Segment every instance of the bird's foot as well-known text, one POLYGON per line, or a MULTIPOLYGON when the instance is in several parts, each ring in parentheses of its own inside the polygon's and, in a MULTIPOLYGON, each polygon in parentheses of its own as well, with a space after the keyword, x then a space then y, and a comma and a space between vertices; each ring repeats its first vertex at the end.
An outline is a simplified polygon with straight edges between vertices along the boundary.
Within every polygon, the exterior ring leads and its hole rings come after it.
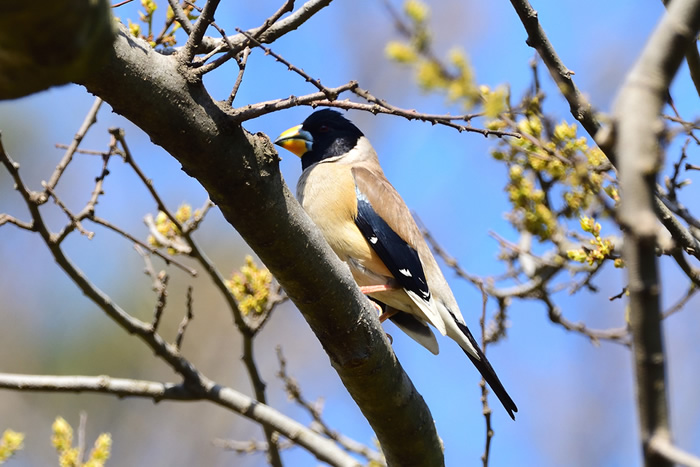
POLYGON ((387 311, 383 312, 379 317, 380 324, 381 323, 382 323, 388 319, 389 318, 395 315, 400 310, 398 310, 394 308, 387 308, 387 311))
POLYGON ((360 289, 362 293, 366 295, 379 292, 383 292, 387 291, 394 290, 397 288, 385 284, 383 285, 361 286, 360 289))

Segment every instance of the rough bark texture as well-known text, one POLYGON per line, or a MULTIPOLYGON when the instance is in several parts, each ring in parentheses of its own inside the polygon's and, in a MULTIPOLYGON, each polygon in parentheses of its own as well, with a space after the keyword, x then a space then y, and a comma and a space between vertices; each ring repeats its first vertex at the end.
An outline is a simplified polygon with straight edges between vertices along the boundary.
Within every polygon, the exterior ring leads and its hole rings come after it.
POLYGON ((655 201, 656 179, 662 163, 660 140, 664 126, 660 118, 670 84, 681 63, 689 43, 696 38, 700 22, 700 0, 674 0, 627 77, 618 97, 615 108, 617 136, 615 145, 618 156, 621 194, 619 217, 626 229, 623 253, 628 274, 629 307, 630 325, 632 331, 638 408, 645 466, 669 466, 674 464, 668 458, 651 448, 651 442, 655 437, 671 444, 663 339, 660 302, 660 278, 656 257, 657 233, 658 225, 654 211, 655 201))
POLYGON ((110 3, 106 0, 75 0, 43 1, 14 2, 10 5, 4 5, 0 19, 0 99, 16 98, 54 86, 83 79, 103 62, 105 49, 109 47, 115 36, 115 24, 110 11, 110 3))

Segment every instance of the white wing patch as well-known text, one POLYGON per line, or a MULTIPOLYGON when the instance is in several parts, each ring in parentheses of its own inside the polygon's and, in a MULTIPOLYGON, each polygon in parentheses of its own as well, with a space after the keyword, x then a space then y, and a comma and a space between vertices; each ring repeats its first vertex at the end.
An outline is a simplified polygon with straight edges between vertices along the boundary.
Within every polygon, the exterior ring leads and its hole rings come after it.
POLYGON ((369 239, 370 243, 375 244, 378 242, 378 238, 375 236, 374 236, 369 239))
POLYGON ((405 276, 408 277, 412 277, 412 276, 411 272, 407 269, 400 269, 399 272, 405 276))

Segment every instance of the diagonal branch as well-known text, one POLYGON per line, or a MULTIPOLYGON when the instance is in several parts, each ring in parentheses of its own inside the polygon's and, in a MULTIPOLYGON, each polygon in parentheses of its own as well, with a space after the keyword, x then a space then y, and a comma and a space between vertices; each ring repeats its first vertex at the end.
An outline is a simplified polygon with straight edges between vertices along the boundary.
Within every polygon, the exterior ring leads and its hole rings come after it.
MULTIPOLYGON (((126 331, 139 337, 152 351, 175 371, 183 377, 185 386, 201 399, 206 399, 238 411, 252 411, 256 406, 265 407, 264 403, 257 401, 251 402, 246 396, 245 407, 241 409, 241 403, 232 406, 220 393, 227 392, 227 388, 223 388, 202 374, 186 359, 181 355, 177 346, 168 343, 156 332, 154 324, 144 322, 131 316, 85 276, 83 272, 73 264, 63 251, 58 237, 50 232, 39 210, 39 194, 31 191, 27 188, 19 174, 19 164, 13 161, 5 151, 0 140, 0 161, 10 173, 16 184, 16 188, 25 200, 37 230, 56 262, 88 298, 92 300, 97 306, 126 331)), ((311 450, 295 437, 291 438, 318 456, 319 445, 314 445, 311 450)), ((261 420, 262 427, 267 431, 273 432, 274 426, 261 420)), ((349 462, 346 457, 340 465, 355 465, 355 461, 349 462)), ((236 401, 241 402, 237 393, 232 395, 236 401)), ((273 447, 269 452, 280 454, 273 447)), ((319 456, 319 460, 328 460, 319 456)))
POLYGON ((186 43, 182 50, 181 59, 183 64, 187 64, 191 63, 208 27, 214 20, 214 15, 220 1, 221 0, 207 0, 207 1, 192 29, 189 35, 186 43))
POLYGON ((358 467, 359 463, 332 442, 303 425, 266 405, 262 404, 231 388, 212 384, 212 389, 204 394, 186 383, 180 384, 118 378, 113 378, 106 376, 72 376, 32 375, 0 373, 0 388, 12 390, 79 393, 84 392, 113 395, 120 397, 134 397, 151 399, 155 402, 167 401, 195 401, 208 400, 266 426, 271 426, 279 433, 312 452, 321 461, 334 466, 358 467))
MULTIPOLYGON (((247 31, 248 34, 256 38, 262 43, 271 43, 286 34, 298 28, 322 9, 329 5, 332 0, 308 0, 294 12, 285 18, 278 21, 267 28, 264 33, 257 37, 258 33, 265 28, 265 24, 247 31)), ((228 37, 228 41, 232 46, 230 52, 234 55, 238 55, 248 44, 248 38, 244 35, 240 33, 228 37)), ((226 41, 222 39, 214 39, 205 37, 199 49, 200 52, 207 52, 226 45, 226 41)))
MULTIPOLYGON (((559 57, 538 20, 538 14, 527 0, 510 0, 528 34, 527 45, 536 49, 557 85, 569 104, 571 113, 594 139, 601 127, 593 108, 578 89, 572 78, 572 73, 559 57)), ((605 148, 605 152, 611 162, 615 165, 614 153, 605 148)))
MULTIPOLYGON (((347 89, 366 101, 370 104, 355 103, 348 100, 338 101, 338 89, 344 90, 342 86, 335 89, 326 87, 321 81, 307 74, 304 70, 297 67, 244 31, 236 29, 250 39, 251 43, 264 50, 265 54, 273 57, 277 61, 285 65, 287 69, 297 74, 317 88, 324 98, 318 101, 310 101, 309 105, 314 107, 321 105, 347 109, 356 109, 368 111, 374 114, 380 113, 400 116, 409 120, 418 120, 446 126, 456 129, 460 132, 464 131, 480 133, 485 136, 491 135, 501 137, 505 136, 520 137, 520 134, 506 131, 476 128, 471 126, 454 123, 454 120, 462 120, 469 122, 472 117, 468 115, 459 117, 423 114, 413 110, 402 109, 376 97, 367 90, 360 88, 356 81, 352 81, 344 86, 351 86, 347 89)), ((293 105, 301 105, 300 98, 290 98, 288 104, 293 105)), ((274 108, 268 103, 264 103, 263 107, 267 109, 274 108)))
POLYGON ((650 450, 658 454, 671 463, 688 467, 700 467, 700 458, 695 456, 690 453, 684 451, 678 447, 672 444, 668 438, 656 436, 650 440, 649 447, 650 450))
MULTIPOLYGON (((125 160, 131 167, 145 186, 155 201, 160 211, 164 212, 169 219, 181 234, 188 247, 187 253, 198 261, 222 295, 233 315, 234 321, 243 338, 243 360, 249 375, 257 400, 266 405, 267 401, 264 382, 255 363, 254 356, 253 340, 256 330, 250 327, 246 322, 235 298, 226 285, 224 279, 219 271, 194 239, 192 233, 197 224, 185 226, 177 218, 167 207, 155 189, 151 180, 147 178, 141 169, 136 163, 126 143, 123 130, 111 129, 110 131, 121 145, 124 152, 125 160)), ((269 448, 268 452, 270 463, 274 466, 281 466, 282 464, 274 433, 269 427, 263 426, 269 448)), ((191 294, 188 294, 188 304, 191 303, 191 294)), ((157 230, 151 229, 154 234, 157 230)), ((188 306, 188 315, 191 310, 188 306)), ((175 346, 179 349, 179 343, 175 346)))
MULTIPOLYGON (((603 127, 597 117, 597 112, 578 89, 570 72, 558 55, 538 20, 537 12, 533 9, 528 0, 511 0, 511 3, 516 11, 528 34, 527 44, 536 49, 539 55, 570 105, 571 113, 582 125, 587 132, 604 152, 609 161, 617 167, 616 147, 613 143, 614 135, 610 127, 603 127)), ((674 240, 681 244, 685 249, 694 252, 698 251, 695 246, 698 242, 689 230, 679 222, 667 209, 668 215, 659 216, 662 222, 673 236, 674 240)), ((659 206, 662 203, 658 200, 654 202, 659 206)))
POLYGON ((45 187, 46 193, 42 200, 48 200, 48 191, 54 189, 63 173, 72 159, 80 144, 90 128, 93 125, 97 122, 97 114, 103 101, 97 96, 92 106, 85 118, 81 126, 65 153, 45 187))
MULTIPOLYGON (((418 464, 436 466, 443 465, 444 461, 433 419, 425 403, 395 357, 369 300, 361 294, 347 268, 332 251, 317 228, 304 212, 282 179, 275 150, 267 137, 248 133, 231 119, 211 97, 202 84, 189 82, 179 73, 176 59, 156 53, 143 41, 130 37, 122 27, 107 63, 84 82, 89 91, 103 98, 117 112, 124 115, 148 134, 154 143, 161 146, 181 163, 184 171, 199 181, 227 220, 239 233, 270 270, 299 309, 324 348, 343 383, 373 428, 388 462, 395 465, 418 464)), ((271 27, 263 37, 275 29, 284 19, 271 27)))

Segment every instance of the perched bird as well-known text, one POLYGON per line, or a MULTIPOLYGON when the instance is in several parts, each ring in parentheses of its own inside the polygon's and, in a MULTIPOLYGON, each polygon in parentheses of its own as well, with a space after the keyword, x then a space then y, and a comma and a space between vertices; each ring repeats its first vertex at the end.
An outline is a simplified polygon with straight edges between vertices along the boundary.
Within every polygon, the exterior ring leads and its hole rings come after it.
POLYGON ((282 133, 274 143, 300 156, 303 172, 297 184, 297 198, 310 217, 317 225, 334 251, 349 267, 355 280, 365 294, 384 305, 380 321, 389 318, 403 331, 434 354, 438 353, 438 343, 428 323, 458 343, 482 375, 513 419, 517 408, 466 325, 452 292, 404 201, 386 178, 380 165, 375 151, 368 140, 357 127, 337 111, 325 109, 314 112, 303 123, 282 133))

